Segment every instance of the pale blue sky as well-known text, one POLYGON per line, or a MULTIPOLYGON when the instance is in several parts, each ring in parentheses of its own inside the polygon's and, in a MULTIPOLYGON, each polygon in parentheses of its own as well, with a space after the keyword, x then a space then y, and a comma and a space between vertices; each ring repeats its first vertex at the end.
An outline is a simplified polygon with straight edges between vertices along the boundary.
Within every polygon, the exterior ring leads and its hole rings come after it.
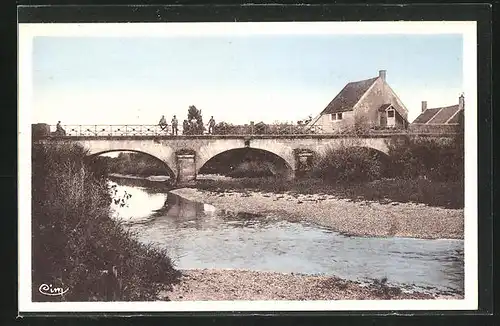
POLYGON ((387 81, 410 111, 410 121, 419 114, 421 100, 427 100, 429 107, 455 104, 462 89, 462 35, 251 35, 247 36, 202 36, 121 38, 113 37, 38 37, 34 39, 33 57, 34 121, 54 124, 59 119, 65 124, 156 124, 163 113, 169 121, 173 114, 184 120, 189 104, 201 108, 206 121, 211 114, 219 121, 238 123, 263 120, 268 122, 295 120, 318 114, 347 82, 376 77, 380 69, 387 69, 387 81))

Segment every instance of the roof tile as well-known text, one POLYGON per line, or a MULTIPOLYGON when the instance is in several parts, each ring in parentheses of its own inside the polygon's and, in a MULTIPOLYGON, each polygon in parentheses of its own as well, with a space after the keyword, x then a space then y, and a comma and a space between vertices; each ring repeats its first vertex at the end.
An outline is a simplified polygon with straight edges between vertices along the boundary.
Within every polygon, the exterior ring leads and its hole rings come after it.
POLYGON ((433 108, 428 109, 421 113, 412 123, 426 124, 430 125, 435 124, 446 124, 448 120, 451 120, 447 123, 457 123, 459 114, 454 116, 459 109, 459 105, 452 105, 452 106, 433 108), (453 117, 453 119, 449 119, 453 117), (452 121, 456 120, 456 122, 452 121))
POLYGON ((430 108, 421 113, 413 122, 414 123, 421 123, 425 124, 426 123, 438 112, 440 108, 430 108))
POLYGON ((460 110, 460 112, 451 118, 447 123, 450 124, 455 124, 460 122, 460 119, 463 119, 464 111, 462 110, 460 110))
POLYGON ((439 112, 429 121, 428 120, 428 124, 443 124, 451 118, 458 110, 458 105, 452 105, 454 106, 450 106, 441 108, 439 112))
POLYGON ((357 104, 360 99, 373 84, 377 80, 378 76, 374 78, 368 79, 360 81, 348 83, 330 103, 326 107, 321 114, 327 114, 348 111, 352 111, 354 106, 357 104))

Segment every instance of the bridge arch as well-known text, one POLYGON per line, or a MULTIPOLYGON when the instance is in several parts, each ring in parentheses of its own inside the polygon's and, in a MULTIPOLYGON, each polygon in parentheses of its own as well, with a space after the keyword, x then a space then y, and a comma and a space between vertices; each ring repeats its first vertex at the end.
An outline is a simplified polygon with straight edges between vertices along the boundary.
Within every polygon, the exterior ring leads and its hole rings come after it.
POLYGON ((226 168, 229 172, 229 167, 244 163, 246 162, 245 154, 248 159, 248 155, 253 152, 258 158, 264 162, 270 162, 276 169, 274 173, 283 175, 288 177, 293 175, 293 166, 283 157, 271 151, 259 148, 249 147, 239 147, 237 148, 233 148, 222 151, 208 158, 203 160, 203 164, 197 164, 197 174, 202 173, 207 168, 210 163, 217 164, 221 164, 222 169, 226 168), (238 156, 232 160, 230 154, 238 156))
POLYGON ((205 163, 213 157, 221 153, 229 150, 245 148, 263 150, 269 152, 283 159, 294 171, 295 165, 293 154, 293 150, 282 144, 280 146, 276 146, 275 141, 252 139, 248 146, 247 140, 241 138, 239 139, 216 139, 205 144, 198 148, 196 162, 196 171, 198 172, 205 163))
POLYGON ((125 149, 111 149, 109 150, 105 150, 97 152, 91 152, 89 156, 88 156, 91 160, 95 158, 104 154, 116 152, 131 152, 145 155, 146 156, 150 157, 161 163, 164 167, 166 172, 172 180, 175 180, 176 176, 175 170, 166 162, 153 154, 141 150, 125 149))

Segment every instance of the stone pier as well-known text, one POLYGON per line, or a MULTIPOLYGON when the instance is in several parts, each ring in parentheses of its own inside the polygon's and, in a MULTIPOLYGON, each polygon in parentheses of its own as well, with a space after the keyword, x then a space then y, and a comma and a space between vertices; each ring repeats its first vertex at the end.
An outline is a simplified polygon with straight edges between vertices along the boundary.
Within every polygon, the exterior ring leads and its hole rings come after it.
POLYGON ((314 153, 312 151, 308 150, 300 150, 296 152, 296 165, 295 176, 299 177, 305 175, 312 170, 313 164, 313 157, 314 153))
POLYGON ((177 154, 177 184, 182 185, 187 185, 194 184, 196 177, 196 171, 195 154, 177 154))

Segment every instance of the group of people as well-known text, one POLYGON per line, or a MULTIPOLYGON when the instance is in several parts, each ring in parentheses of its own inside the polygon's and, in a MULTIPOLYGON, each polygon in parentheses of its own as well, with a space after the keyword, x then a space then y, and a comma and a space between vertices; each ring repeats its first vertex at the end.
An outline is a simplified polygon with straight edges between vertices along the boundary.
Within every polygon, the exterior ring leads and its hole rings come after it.
MULTIPOLYGON (((190 121, 184 119, 183 126, 183 131, 186 132, 190 128, 196 128, 198 121, 194 118, 190 121)), ((172 128, 171 133, 173 135, 178 135, 178 121, 175 114, 171 121, 172 128)), ((158 124, 162 131, 167 131, 168 124, 163 114, 158 124)), ((55 135, 62 136, 66 135, 66 131, 61 127, 61 121, 58 121, 56 128, 55 135)), ((215 125, 215 121, 212 115, 208 123, 208 133, 211 134, 213 133, 215 125)))
MULTIPOLYGON (((186 133, 190 128, 196 130, 198 126, 198 121, 194 118, 189 121, 187 119, 183 121, 183 132, 186 133)), ((171 121, 172 130, 171 131, 171 135, 178 135, 178 121, 176 117, 176 115, 174 115, 171 121)), ((215 125, 215 121, 212 115, 207 125, 208 127, 208 132, 209 134, 213 134, 215 125)), ((164 116, 163 114, 158 125, 159 125, 162 131, 167 131, 167 129, 168 125, 164 116)))
MULTIPOLYGON (((176 117, 176 115, 174 115, 171 121, 172 125, 171 135, 175 135, 173 134, 177 135, 178 133, 178 121, 176 117)), ((162 131, 166 131, 168 126, 165 118, 163 114, 159 122, 159 125, 162 131)))

